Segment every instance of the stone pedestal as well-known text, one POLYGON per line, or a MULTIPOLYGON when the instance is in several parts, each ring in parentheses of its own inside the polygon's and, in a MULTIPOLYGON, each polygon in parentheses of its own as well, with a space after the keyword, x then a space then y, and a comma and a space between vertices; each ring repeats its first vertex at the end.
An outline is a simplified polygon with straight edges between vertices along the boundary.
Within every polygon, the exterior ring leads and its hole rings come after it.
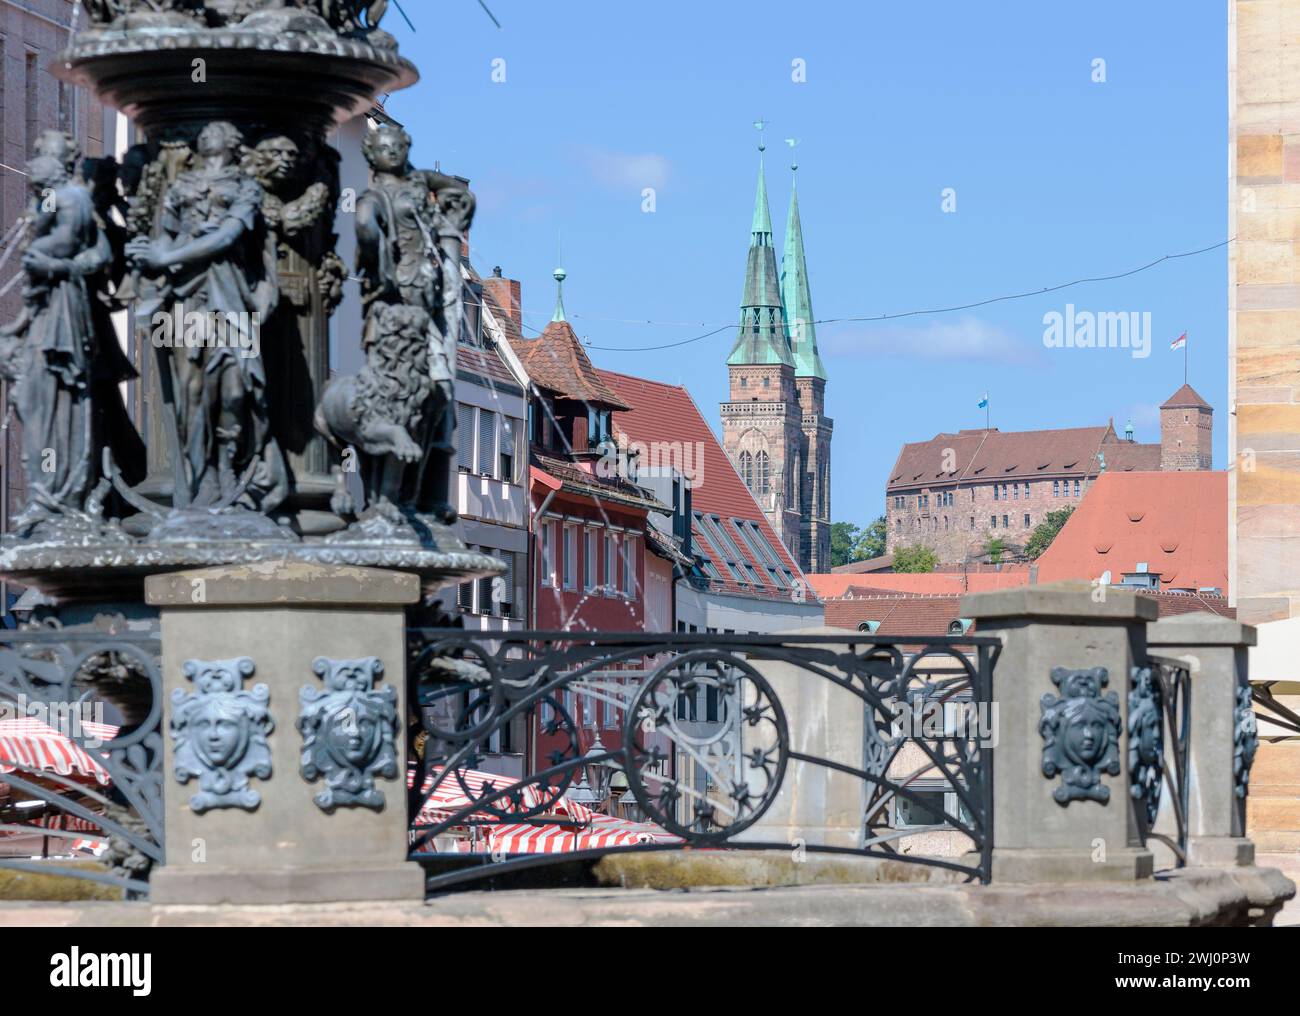
MULTIPOLYGON (((208 568, 153 576, 146 581, 146 601, 161 611, 167 741, 165 754, 166 864, 151 875, 151 899, 158 903, 273 903, 422 898, 424 878, 419 866, 407 861, 404 608, 418 600, 420 582, 415 575, 378 569, 291 563, 208 568), (318 661, 381 661, 361 668, 380 701, 396 706, 392 767, 373 775, 373 789, 383 796, 379 809, 348 802, 347 793, 337 794, 334 808, 326 812, 315 799, 328 787, 324 775, 310 783, 304 776, 304 735, 297 726, 304 704, 327 690, 318 661), (195 804, 202 780, 177 781, 186 764, 175 736, 186 697, 199 689, 204 662, 244 660, 242 688, 257 705, 265 685, 265 706, 274 725, 265 741, 270 773, 252 771, 246 787, 260 798, 253 808, 195 804)), ((334 753, 345 752, 348 721, 369 733, 366 710, 348 708, 334 726, 334 753)))
MULTIPOLYGON (((804 846, 861 848, 863 841, 863 819, 869 784, 859 777, 823 766, 791 759, 778 794, 762 817, 737 839, 788 844, 793 848, 804 846)), ((790 750, 860 769, 865 762, 866 706, 861 698, 799 666, 783 662, 750 660, 770 684, 786 714, 790 750)), ((817 628, 790 633, 844 635, 843 629, 817 628)))
MULTIPOLYGON (((1131 881, 1152 875, 1152 855, 1141 843, 1130 796, 1126 737, 1130 667, 1145 656, 1146 623, 1156 618, 1156 604, 1129 591, 1080 583, 1062 583, 967 595, 962 601, 962 615, 976 619, 978 635, 1001 637, 1004 646, 993 673, 993 695, 998 717, 994 758, 993 882, 1131 881), (1092 796, 1060 800, 1054 794, 1068 785, 1063 773, 1044 775, 1044 697, 1067 698, 1067 689, 1053 682, 1053 668, 1086 669, 1105 667, 1108 681, 1099 691, 1103 702, 1114 692, 1118 714, 1118 772, 1100 771, 1092 796)), ((1077 737, 1083 729, 1067 723, 1057 737, 1077 737)))
POLYGON ((1247 650, 1257 642, 1255 628, 1212 613, 1196 612, 1163 619, 1147 626, 1147 643, 1153 653, 1182 660, 1189 667, 1191 691, 1187 865, 1192 866, 1248 866, 1254 864, 1254 846, 1244 834, 1244 798, 1237 796, 1233 760, 1239 690, 1248 689, 1247 650))

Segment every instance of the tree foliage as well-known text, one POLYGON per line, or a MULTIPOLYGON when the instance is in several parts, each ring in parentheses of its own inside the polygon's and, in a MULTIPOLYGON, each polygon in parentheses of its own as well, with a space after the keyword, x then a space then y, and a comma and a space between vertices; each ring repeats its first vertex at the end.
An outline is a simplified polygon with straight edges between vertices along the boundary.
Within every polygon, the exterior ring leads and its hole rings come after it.
POLYGON ((886 545, 886 525, 884 516, 880 516, 865 528, 846 522, 831 523, 831 563, 833 567, 873 558, 884 554, 886 545))
POLYGON ((1048 513, 1045 518, 1032 532, 1026 544, 1025 551, 1030 560, 1036 560, 1049 547, 1074 511, 1074 507, 1066 507, 1048 513))
POLYGON ((893 558, 893 568, 895 572, 907 572, 911 573, 928 572, 933 572, 938 562, 937 554, 930 548, 923 545, 916 545, 908 547, 899 547, 895 550, 893 558))

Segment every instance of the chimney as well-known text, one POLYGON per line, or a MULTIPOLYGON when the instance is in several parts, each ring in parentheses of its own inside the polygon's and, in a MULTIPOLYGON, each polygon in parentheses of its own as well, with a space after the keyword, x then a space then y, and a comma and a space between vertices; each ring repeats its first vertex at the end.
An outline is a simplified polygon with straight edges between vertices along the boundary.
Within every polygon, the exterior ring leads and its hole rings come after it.
POLYGON ((521 288, 519 280, 504 278, 500 266, 495 266, 491 276, 482 280, 485 294, 509 317, 514 321, 517 330, 522 334, 521 288))

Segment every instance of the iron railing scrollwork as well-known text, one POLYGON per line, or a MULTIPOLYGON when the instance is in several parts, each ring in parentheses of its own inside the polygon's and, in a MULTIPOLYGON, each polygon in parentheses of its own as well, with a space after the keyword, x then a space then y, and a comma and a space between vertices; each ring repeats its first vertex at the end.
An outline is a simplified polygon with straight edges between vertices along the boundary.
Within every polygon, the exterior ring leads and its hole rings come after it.
POLYGON ((1189 669, 1186 663, 1176 659, 1150 655, 1144 666, 1134 666, 1131 671, 1128 710, 1128 741, 1130 789, 1142 841, 1155 840, 1171 849, 1178 867, 1186 865, 1190 772, 1191 702, 1189 669), (1170 817, 1168 825, 1160 819, 1166 814, 1170 817))
MULTIPOLYGON (((0 784, 8 785, 11 804, 16 795, 45 812, 38 820, 42 834, 58 840, 103 836, 109 845, 99 858, 103 866, 87 866, 0 855, 0 867, 83 879, 119 887, 131 895, 147 894, 150 869, 164 861, 162 698, 159 637, 152 633, 122 633, 91 629, 38 628, 0 633, 0 714, 11 718, 38 717, 85 752, 108 776, 108 785, 100 787, 17 759, 0 759, 9 772, 0 772, 0 784), (86 720, 108 723, 118 728, 111 740, 101 740, 80 725, 86 720)), ((0 834, 32 833, 31 809, 10 809, 9 821, 0 823, 0 834)))
POLYGON ((568 836, 564 860, 588 859, 623 850, 793 848, 935 865, 986 882, 991 871, 993 670, 1000 643, 989 638, 886 639, 864 633, 814 636, 537 632, 482 632, 408 628, 410 695, 420 719, 412 731, 411 858, 424 861, 464 853, 456 865, 430 865, 430 889, 545 863, 560 857, 511 849, 507 830, 552 828, 568 836), (772 839, 792 804, 781 802, 781 818, 762 824, 798 766, 859 795, 860 826, 814 844, 772 839), (861 745, 850 754, 826 749, 825 715, 791 714, 791 698, 816 685, 835 709, 861 710, 861 745), (647 829, 640 843, 596 833, 647 829), (612 788, 599 795, 600 772, 614 773, 612 788))

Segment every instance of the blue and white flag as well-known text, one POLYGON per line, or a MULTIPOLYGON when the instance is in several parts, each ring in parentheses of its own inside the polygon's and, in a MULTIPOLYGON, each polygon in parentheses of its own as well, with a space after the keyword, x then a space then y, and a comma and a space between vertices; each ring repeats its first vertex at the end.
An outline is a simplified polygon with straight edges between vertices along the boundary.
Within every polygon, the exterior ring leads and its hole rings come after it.
POLYGON ((987 393, 985 393, 977 405, 977 408, 987 408, 989 404, 989 399, 987 393))

